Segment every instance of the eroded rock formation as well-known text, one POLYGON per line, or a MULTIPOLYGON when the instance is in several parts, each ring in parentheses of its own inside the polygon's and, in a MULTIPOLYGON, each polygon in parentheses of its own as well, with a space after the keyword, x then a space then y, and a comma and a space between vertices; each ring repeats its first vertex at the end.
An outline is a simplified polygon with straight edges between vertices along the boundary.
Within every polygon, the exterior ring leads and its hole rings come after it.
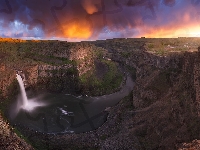
MULTIPOLYGON (((54 148, 58 147, 61 149, 68 147, 68 143, 73 143, 70 148, 83 148, 92 149, 96 148, 103 149, 110 149, 122 147, 129 149, 147 149, 151 150, 156 149, 176 149, 186 147, 192 147, 191 144, 195 143, 197 148, 199 143, 197 140, 189 144, 181 145, 181 143, 190 142, 195 139, 200 139, 200 133, 199 129, 200 123, 200 51, 188 52, 172 52, 167 55, 161 56, 155 54, 142 48, 143 49, 126 54, 115 52, 109 55, 111 59, 120 63, 136 69, 136 77, 135 86, 132 95, 121 102, 117 106, 110 109, 108 120, 102 127, 95 131, 78 135, 45 135, 41 133, 34 133, 34 131, 24 131, 27 135, 32 134, 36 136, 30 139, 38 142, 42 145, 47 142, 54 148), (40 136, 42 140, 38 139, 37 136, 40 136)), ((30 85, 35 85, 43 80, 51 91, 58 91, 62 90, 62 85, 59 77, 52 81, 51 77, 62 76, 75 79, 73 75, 82 76, 88 72, 99 71, 94 70, 96 66, 107 66, 96 62, 94 54, 90 45, 85 47, 81 44, 75 48, 73 46, 68 50, 64 50, 65 44, 60 42, 50 45, 56 48, 59 44, 62 50, 58 51, 48 51, 44 49, 41 52, 42 55, 50 55, 62 59, 64 57, 76 62, 76 64, 70 63, 66 65, 57 65, 45 63, 19 68, 25 72, 28 81, 30 85), (56 89, 53 89, 55 83, 59 85, 56 89)), ((15 78, 15 73, 12 69, 1 63, 0 69, 1 71, 0 88, 5 96, 8 85, 12 83, 15 78)), ((37 52, 37 47, 32 49, 37 52)), ((75 86, 78 86, 78 80, 75 86)), ((57 58, 52 59, 58 61, 57 58)))

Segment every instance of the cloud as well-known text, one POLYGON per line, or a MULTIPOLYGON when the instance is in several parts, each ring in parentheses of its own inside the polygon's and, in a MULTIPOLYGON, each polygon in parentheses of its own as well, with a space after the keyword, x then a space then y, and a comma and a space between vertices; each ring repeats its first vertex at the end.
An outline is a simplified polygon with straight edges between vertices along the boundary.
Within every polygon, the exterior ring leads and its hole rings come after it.
POLYGON ((176 4, 176 0, 163 0, 163 3, 167 6, 174 6, 176 4))
POLYGON ((196 11, 199 9, 199 3, 193 1, 167 0, 94 0, 40 0, 17 0, 13 1, 9 0, 2 0, 0 3, 0 28, 5 30, 1 35, 15 37, 25 36, 45 38, 52 38, 81 39, 94 39, 110 37, 135 37, 143 35, 144 36, 157 31, 153 29, 156 25, 159 29, 168 30, 182 28, 184 22, 184 27, 190 27, 197 24, 197 18, 195 15, 200 14, 196 11), (109 29, 111 34, 102 33, 105 28, 109 29))

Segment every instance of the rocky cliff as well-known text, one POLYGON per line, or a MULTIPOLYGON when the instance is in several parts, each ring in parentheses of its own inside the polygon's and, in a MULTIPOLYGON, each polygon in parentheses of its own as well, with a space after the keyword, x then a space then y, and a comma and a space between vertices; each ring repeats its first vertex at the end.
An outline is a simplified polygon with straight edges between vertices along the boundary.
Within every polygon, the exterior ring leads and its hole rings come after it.
MULTIPOLYGON (((111 42, 106 42, 106 45, 101 44, 100 46, 112 52, 112 60, 136 69, 136 78, 132 101, 134 110, 132 112, 133 116, 128 119, 132 119, 132 126, 129 131, 136 136, 141 145, 141 149, 177 149, 182 142, 189 142, 195 139, 200 139, 200 133, 198 128, 200 124, 199 107, 199 83, 200 76, 199 72, 200 52, 196 49, 185 51, 177 51, 177 49, 173 51, 165 50, 165 41, 169 41, 164 39, 163 38, 162 43, 163 54, 161 55, 156 53, 144 45, 154 40, 149 39, 140 42, 145 44, 139 49, 135 47, 132 49, 127 48, 125 44, 119 40, 114 40, 111 42), (112 45, 121 43, 121 48, 116 47, 115 50, 112 45)), ((138 40, 132 40, 132 42, 127 42, 135 46, 138 40)), ((178 49, 181 49, 181 42, 179 41, 178 49)), ((177 42, 175 38, 174 43, 177 42)), ((125 118, 124 122, 126 122, 125 118)))
POLYGON ((7 88, 8 90, 9 85, 11 85, 15 78, 15 71, 10 69, 11 68, 7 68, 4 64, 1 64, 0 80, 0 94, 1 94, 5 97, 6 97, 8 93, 7 88))
MULTIPOLYGON (((2 46, 2 50, 0 64, 1 75, 0 76, 0 89, 1 93, 4 97, 7 95, 9 86, 15 79, 16 70, 22 70, 25 75, 25 82, 27 87, 34 86, 42 81, 45 81, 45 83, 52 81, 53 84, 53 77, 62 78, 57 80, 61 80, 65 77, 67 78, 64 82, 68 80, 72 80, 73 75, 73 81, 77 82, 78 78, 79 77, 89 72, 93 72, 95 68, 94 63, 94 57, 93 50, 95 48, 88 44, 78 43, 71 43, 55 41, 25 41, 8 39, 5 41, 1 41, 0 44, 2 46)), ((71 86, 67 89, 72 88, 73 83, 70 84, 71 86)), ((67 85, 69 82, 65 83, 61 83, 67 85)), ((78 84, 74 83, 74 86, 78 84)))
MULTIPOLYGON (((52 51, 43 49, 41 53, 42 57, 35 58, 31 54, 27 56, 38 61, 42 59, 45 63, 39 63, 34 65, 30 65, 22 68, 27 76, 27 81, 31 85, 38 83, 46 83, 48 89, 52 91, 60 91, 63 87, 61 77, 68 77, 73 83, 77 83, 76 88, 85 83, 89 84, 82 86, 88 91, 95 89, 98 85, 101 88, 108 84, 101 84, 102 79, 104 80, 112 77, 112 81, 116 82, 118 76, 115 76, 111 73, 117 71, 111 60, 124 64, 124 67, 135 68, 136 79, 134 89, 132 95, 128 98, 126 98, 116 106, 110 109, 108 120, 102 127, 95 131, 78 135, 45 135, 41 133, 35 134, 33 130, 30 134, 37 135, 31 139, 43 145, 47 142, 54 148, 58 147, 63 150, 69 145, 61 141, 67 141, 74 144, 69 148, 106 149, 111 149, 123 147, 130 149, 146 149, 150 150, 159 149, 174 149, 192 147, 192 143, 196 143, 194 147, 198 147, 198 141, 193 139, 200 139, 200 130, 199 132, 200 121, 200 51, 186 51, 178 52, 171 51, 165 55, 159 55, 144 47, 144 41, 136 40, 135 44, 139 44, 139 49, 134 46, 127 46, 126 43, 122 49, 118 49, 124 42, 118 43, 117 48, 105 44, 100 45, 107 52, 97 57, 93 50, 91 45, 86 44, 87 46, 79 44, 76 49, 72 46, 67 50, 63 50, 67 44, 58 42, 49 45, 55 48, 60 45, 62 50, 56 51, 52 51), (76 62, 74 63, 67 63, 63 66, 63 57, 76 62), (51 64, 47 63, 49 58, 60 65, 51 64), (95 81, 96 85, 87 81, 95 81), (40 143, 38 136, 43 139, 40 143), (190 144, 181 144, 192 141, 190 144), (45 56, 51 56, 44 59, 45 56), (55 84, 58 85, 55 90, 55 84), (83 77, 78 79, 75 77, 83 77), (44 139, 48 136, 48 140, 44 139), (107 71, 112 69, 112 72, 107 71), (90 142, 85 142, 89 139, 90 142), (123 48, 126 48, 127 52, 123 48), (110 59, 107 59, 108 55, 110 59), (97 68, 101 68, 99 71, 97 68), (51 78, 53 75, 54 79, 51 78)), ((5 91, 6 83, 10 83, 15 77, 15 73, 4 64, 0 66, 2 77, 0 87, 5 91), (3 72, 7 72, 5 76, 3 72)), ((43 42, 42 48, 50 48, 47 46, 45 47, 43 42)), ((33 50, 39 51, 36 46, 33 50)), ((23 56, 28 54, 23 52, 23 56)))
POLYGON ((142 145, 143 149, 176 149, 178 143, 191 141, 195 139, 200 139, 200 133, 198 128, 200 124, 199 107, 199 84, 200 74, 199 70, 200 60, 200 52, 198 51, 193 52, 171 53, 165 56, 157 56, 147 51, 143 51, 133 55, 129 59, 125 59, 124 63, 136 68, 136 83, 133 92, 133 106, 135 110, 133 119, 134 121, 134 133, 137 137, 142 145), (133 59, 137 61, 132 61, 133 59))
MULTIPOLYGON (((5 41, 0 41, 1 50, 0 55, 0 111, 0 115, 5 113, 5 111, 9 104, 10 100, 16 99, 16 95, 19 93, 19 89, 18 84, 16 80, 16 70, 21 71, 24 77, 24 82, 27 88, 29 88, 35 92, 43 92, 47 90, 51 92, 63 92, 64 90, 68 93, 88 94, 103 94, 107 92, 110 92, 121 84, 121 80, 122 76, 118 71, 116 64, 110 61, 99 59, 95 53, 95 46, 85 43, 72 43, 53 41, 28 41, 14 40, 10 39, 5 41), (97 72, 101 75, 96 76, 97 72), (100 64, 101 68, 97 68, 100 64), (112 82, 117 80, 117 83, 112 82), (105 85, 109 85, 108 87, 105 85)), ((25 144, 20 141, 18 143, 14 142, 11 146, 15 144, 23 149, 25 144), (23 145, 19 146, 21 142, 23 145)), ((9 145, 4 144, 0 146, 2 148, 9 148, 9 145)), ((9 137, 5 137, 12 139, 7 141, 9 142, 16 138, 13 136, 9 137)), ((4 119, 0 118, 0 122, 5 123, 4 119)), ((4 138, 0 132, 0 140, 4 138)), ((7 130, 5 126, 2 130, 7 130)), ((30 146, 28 149, 32 149, 30 146)))

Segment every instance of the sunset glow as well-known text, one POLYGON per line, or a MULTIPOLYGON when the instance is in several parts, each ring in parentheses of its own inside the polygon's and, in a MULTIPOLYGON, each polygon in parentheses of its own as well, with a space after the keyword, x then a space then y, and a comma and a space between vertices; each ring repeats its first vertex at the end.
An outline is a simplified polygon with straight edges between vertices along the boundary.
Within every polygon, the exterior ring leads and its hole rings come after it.
POLYGON ((200 3, 191 1, 169 0, 158 0, 152 1, 144 0, 136 2, 132 1, 126 1, 122 0, 112 1, 99 0, 95 1, 91 0, 84 0, 70 1, 65 4, 62 0, 54 1, 41 1, 37 0, 33 1, 27 1, 19 0, 19 2, 14 2, 11 4, 12 8, 12 13, 6 13, 7 11, 6 3, 0 1, 0 37, 30 39, 58 39, 74 41, 87 40, 94 40, 112 38, 132 38, 145 36, 151 38, 165 38, 186 36, 191 37, 200 37, 200 3))
POLYGON ((68 24, 63 26, 64 34, 65 37, 70 38, 76 38, 85 39, 89 38, 92 34, 92 31, 89 24, 85 21, 81 21, 83 22, 72 22, 68 24))
POLYGON ((150 28, 146 29, 146 33, 143 33, 138 36, 139 37, 156 38, 168 38, 172 37, 170 38, 183 37, 200 37, 200 26, 198 25, 184 25, 186 26, 178 27, 170 27, 172 28, 168 27, 164 28, 162 27, 158 27, 150 28))

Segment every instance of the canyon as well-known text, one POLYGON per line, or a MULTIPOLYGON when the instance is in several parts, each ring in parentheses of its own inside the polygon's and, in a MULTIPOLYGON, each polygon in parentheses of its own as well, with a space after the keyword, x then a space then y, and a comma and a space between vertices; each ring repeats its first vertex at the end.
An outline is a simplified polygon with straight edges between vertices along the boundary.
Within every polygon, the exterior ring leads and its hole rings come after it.
MULTIPOLYGON (((1 115, 4 114, 5 108, 11 100, 13 100, 19 92, 19 88, 16 82, 16 70, 22 70, 26 78, 25 82, 27 90, 31 90, 38 94, 42 91, 47 91, 55 93, 69 92, 73 94, 96 96, 108 94, 119 91, 123 78, 123 74, 124 70, 130 73, 135 82, 133 90, 129 95, 121 100, 117 105, 105 110, 108 114, 107 121, 100 127, 93 131, 77 134, 46 134, 25 128, 18 129, 25 139, 27 139, 35 149, 117 149, 121 148, 135 150, 152 149, 187 149, 199 146, 200 133, 198 128, 200 124, 200 109, 199 105, 200 99, 200 49, 198 48, 199 38, 178 38, 176 39, 115 39, 103 41, 98 41, 74 43, 70 43, 62 41, 27 41, 12 39, 3 40, 0 44, 1 45, 0 56, 0 85, 1 115), (186 50, 184 45, 188 45, 186 50)), ((2 123, 7 120, 2 118, 2 123)), ((5 137, 2 133, 0 137, 5 137)))

